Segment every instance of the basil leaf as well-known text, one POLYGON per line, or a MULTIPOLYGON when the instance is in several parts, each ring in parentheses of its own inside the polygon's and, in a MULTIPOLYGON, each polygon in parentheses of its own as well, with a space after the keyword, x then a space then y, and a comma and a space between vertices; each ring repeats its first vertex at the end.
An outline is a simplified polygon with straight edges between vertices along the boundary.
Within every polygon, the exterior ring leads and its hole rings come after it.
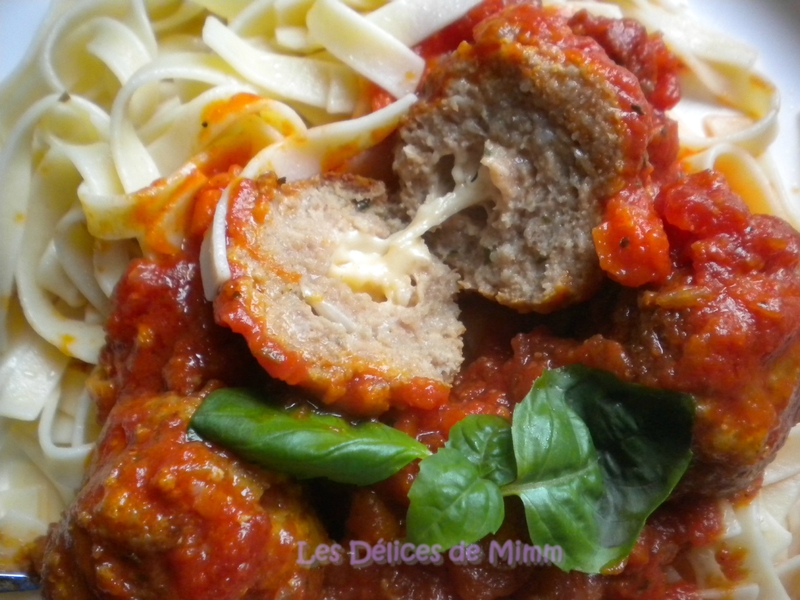
POLYGON ((284 472, 299 478, 325 477, 337 482, 361 485, 368 485, 388 478, 413 460, 431 454, 426 446, 401 431, 377 422, 370 422, 354 425, 339 417, 308 412, 291 412, 271 407, 247 390, 227 388, 214 391, 202 403, 191 419, 190 428, 202 437, 229 449, 244 458, 270 469, 284 472))
POLYGON ((596 573, 624 559, 630 552, 648 516, 669 496, 690 462, 694 403, 689 396, 621 382, 610 374, 578 365, 544 373, 535 383, 531 391, 515 410, 512 431, 518 470, 517 481, 503 489, 503 495, 518 494, 524 503, 530 536, 534 543, 562 546, 564 559, 561 568, 596 573))
POLYGON ((461 543, 472 543, 498 530, 504 519, 504 505, 500 490, 496 484, 480 476, 478 468, 457 450, 445 447, 432 456, 420 462, 420 471, 411 487, 408 495, 410 502, 406 523, 408 540, 416 544, 440 545, 444 551, 461 543))
POLYGON ((468 415, 451 428, 446 446, 457 450, 476 467, 480 476, 501 486, 512 482, 516 476, 516 469, 510 423, 501 417, 494 415, 468 415))

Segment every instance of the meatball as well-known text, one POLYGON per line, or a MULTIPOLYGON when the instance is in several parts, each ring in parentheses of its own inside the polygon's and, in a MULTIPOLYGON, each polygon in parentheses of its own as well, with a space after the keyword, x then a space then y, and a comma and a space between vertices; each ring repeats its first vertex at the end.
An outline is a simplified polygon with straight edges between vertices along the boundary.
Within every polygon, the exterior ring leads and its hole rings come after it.
POLYGON ((350 175, 325 175, 307 181, 286 184, 270 174, 255 180, 241 180, 232 191, 228 217, 228 256, 232 277, 222 288, 215 302, 217 320, 245 337, 254 356, 271 376, 307 389, 324 402, 355 415, 378 415, 393 405, 431 407, 446 401, 450 384, 462 360, 462 327, 453 297, 457 290, 457 275, 429 253, 398 276, 407 279, 408 302, 393 301, 367 285, 361 290, 331 270, 337 250, 355 235, 377 243, 403 228, 396 206, 389 203, 382 183, 350 175))
POLYGON ((574 34, 565 19, 554 12, 529 5, 513 7, 477 26, 474 45, 462 44, 453 54, 441 60, 428 74, 418 102, 400 128, 394 166, 400 180, 400 200, 411 214, 429 197, 441 196, 474 177, 482 166, 488 170, 493 186, 484 201, 457 214, 427 236, 432 251, 460 273, 462 286, 521 311, 549 312, 589 297, 597 288, 602 276, 592 238, 592 230, 602 222, 605 200, 626 186, 645 177, 648 171, 647 148, 654 124, 653 111, 633 74, 613 62, 593 39, 574 34))
POLYGON ((187 438, 187 423, 201 400, 196 396, 185 397, 167 393, 117 402, 109 416, 82 490, 59 524, 52 526, 47 538, 42 571, 43 591, 48 600, 87 600, 102 598, 149 600, 219 600, 291 598, 318 598, 322 584, 320 571, 301 567, 297 562, 300 541, 314 547, 327 541, 323 528, 307 506, 299 486, 282 476, 255 469, 206 443, 187 438))

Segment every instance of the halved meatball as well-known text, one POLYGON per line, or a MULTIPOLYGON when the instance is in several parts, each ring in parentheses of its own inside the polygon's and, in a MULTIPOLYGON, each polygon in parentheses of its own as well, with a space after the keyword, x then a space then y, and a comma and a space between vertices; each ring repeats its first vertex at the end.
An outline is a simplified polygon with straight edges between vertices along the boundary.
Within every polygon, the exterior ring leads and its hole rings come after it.
POLYGON ((604 200, 647 173, 647 145, 653 126, 653 111, 633 74, 613 62, 593 39, 573 34, 566 20, 553 11, 523 4, 506 10, 476 27, 474 45, 464 44, 432 69, 421 92, 421 98, 401 127, 394 166, 401 182, 400 199, 411 215, 430 196, 442 196, 475 176, 481 165, 488 170, 493 187, 483 202, 452 217, 426 237, 432 251, 461 274, 461 285, 521 311, 548 312, 591 296, 602 276, 592 239, 592 230, 603 220, 604 200))
POLYGON ((383 183, 354 176, 329 174, 298 183, 282 183, 271 173, 255 181, 241 180, 232 191, 228 220, 228 257, 232 276, 215 301, 217 320, 243 335, 260 364, 274 377, 308 389, 324 402, 358 415, 378 415, 393 405, 432 407, 446 401, 450 384, 462 360, 462 328, 454 298, 457 288, 457 275, 429 254, 407 271, 408 302, 393 301, 366 287, 362 290, 331 271, 335 252, 354 235, 380 240, 403 228, 403 222, 393 214, 401 211, 387 201, 383 183))

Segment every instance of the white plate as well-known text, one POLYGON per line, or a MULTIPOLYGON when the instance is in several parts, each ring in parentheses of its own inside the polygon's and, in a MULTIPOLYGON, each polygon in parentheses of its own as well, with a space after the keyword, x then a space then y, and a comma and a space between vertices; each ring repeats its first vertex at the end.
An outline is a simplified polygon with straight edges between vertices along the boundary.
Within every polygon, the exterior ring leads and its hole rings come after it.
POLYGON ((28 48, 39 25, 43 19, 49 5, 49 0, 0 0, 0 82, 12 71, 22 58, 28 48))

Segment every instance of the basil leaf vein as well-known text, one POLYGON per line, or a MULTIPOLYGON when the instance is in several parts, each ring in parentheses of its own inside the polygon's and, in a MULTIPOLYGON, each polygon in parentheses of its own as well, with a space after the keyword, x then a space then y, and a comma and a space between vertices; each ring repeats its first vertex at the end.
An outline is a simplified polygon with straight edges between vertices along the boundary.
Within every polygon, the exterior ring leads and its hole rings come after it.
POLYGON ((438 544, 447 550, 463 541, 472 542, 498 530, 504 519, 503 499, 499 488, 496 484, 480 476, 479 469, 458 450, 446 447, 420 463, 420 470, 409 492, 410 505, 407 515, 407 529, 409 540, 417 544, 438 544))
POLYGON ((480 476, 501 486, 512 482, 516 476, 516 468, 511 429, 511 425, 507 420, 495 415, 468 415, 451 428, 446 446, 457 450, 476 467, 480 476))

